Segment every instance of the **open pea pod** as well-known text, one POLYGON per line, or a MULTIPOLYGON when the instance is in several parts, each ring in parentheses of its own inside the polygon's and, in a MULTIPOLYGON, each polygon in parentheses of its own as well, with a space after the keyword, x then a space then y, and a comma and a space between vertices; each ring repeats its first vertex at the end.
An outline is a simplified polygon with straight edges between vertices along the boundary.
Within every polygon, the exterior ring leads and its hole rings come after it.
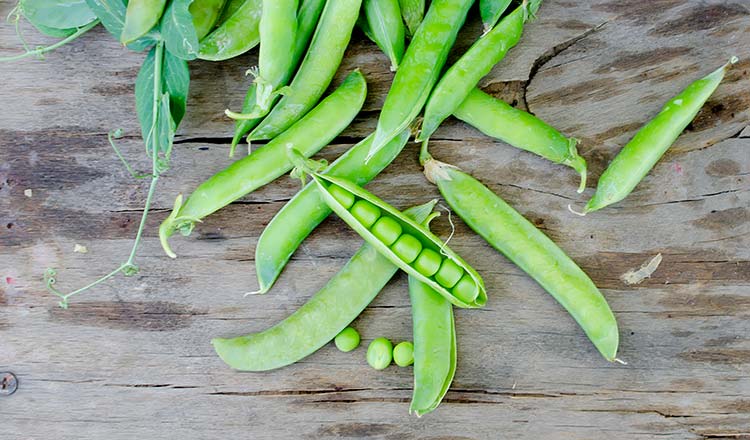
POLYGON ((374 247, 394 264, 415 278, 424 283, 439 293, 454 305, 464 308, 477 308, 486 304, 487 296, 483 280, 475 270, 436 236, 420 224, 369 192, 348 180, 314 172, 310 173, 327 205, 366 241, 374 247))

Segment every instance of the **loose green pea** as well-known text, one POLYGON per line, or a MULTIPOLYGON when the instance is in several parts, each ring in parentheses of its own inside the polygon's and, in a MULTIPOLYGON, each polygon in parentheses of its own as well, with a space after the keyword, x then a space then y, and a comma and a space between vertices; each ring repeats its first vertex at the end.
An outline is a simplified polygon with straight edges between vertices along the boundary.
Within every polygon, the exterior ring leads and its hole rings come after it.
POLYGON ((433 250, 425 247, 419 255, 414 263, 414 268, 426 277, 430 277, 437 273, 440 267, 442 260, 440 254, 433 250))
POLYGON ((353 194, 337 185, 331 185, 329 188, 331 195, 347 210, 351 208, 355 201, 355 197, 353 194))
POLYGON ((373 204, 365 200, 359 200, 351 207, 350 213, 368 229, 381 217, 381 210, 373 204))
POLYGON ((394 219, 387 216, 383 216, 372 226, 371 232, 386 245, 389 246, 393 244, 399 237, 401 235, 403 230, 400 224, 394 219))
POLYGON ((404 234, 395 242, 391 248, 397 256, 407 263, 413 262, 417 257, 422 249, 422 245, 420 241, 410 234, 404 234))
POLYGON ((451 260, 446 258, 443 261, 439 270, 435 276, 435 280, 441 285, 446 288, 451 288, 457 284, 463 275, 463 269, 451 260))
POLYGON ((360 340, 360 336, 356 329, 348 327, 343 330, 335 337, 334 342, 336 346, 340 351, 345 352, 349 352, 353 350, 359 346, 360 340))
POLYGON ((394 361, 398 366, 402 367, 406 367, 414 363, 414 347, 412 343, 408 341, 404 341, 396 345, 393 350, 393 357, 394 361))
POLYGON ((366 357, 369 365, 376 370, 383 370, 389 366, 393 357, 393 345, 391 341, 383 337, 375 339, 369 344, 366 357))
POLYGON ((464 274, 457 284, 453 287, 452 292, 455 296, 463 300, 468 302, 473 301, 478 291, 476 284, 469 274, 464 274))

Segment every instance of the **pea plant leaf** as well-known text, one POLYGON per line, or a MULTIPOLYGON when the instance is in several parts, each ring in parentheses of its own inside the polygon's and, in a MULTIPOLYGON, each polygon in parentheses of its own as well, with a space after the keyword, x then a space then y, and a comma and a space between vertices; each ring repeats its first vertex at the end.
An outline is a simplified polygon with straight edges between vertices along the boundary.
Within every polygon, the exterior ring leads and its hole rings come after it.
POLYGON ((81 27, 93 22, 97 17, 94 13, 88 6, 85 0, 22 0, 19 4, 23 15, 35 26, 39 25, 47 28, 62 29, 67 29, 81 27))
MULTIPOLYGON (((99 19, 105 28, 114 36, 119 39, 124 25, 126 10, 126 1, 122 0, 85 0, 89 8, 99 19)), ((141 51, 152 46, 158 41, 159 35, 151 32, 150 33, 127 46, 130 50, 141 51)))
POLYGON ((161 19, 160 29, 168 51, 180 58, 186 60, 191 60, 196 58, 198 54, 199 43, 196 30, 193 24, 192 16, 189 10, 189 7, 193 0, 172 0, 167 7, 161 19))
POLYGON ((186 103, 189 85, 189 73, 186 62, 173 55, 168 51, 163 51, 163 58, 159 67, 155 64, 157 48, 155 47, 148 54, 137 76, 135 86, 136 108, 147 152, 151 155, 154 150, 158 154, 162 169, 166 168, 169 157, 171 153, 172 143, 176 129, 185 113, 186 103), (155 90, 155 75, 158 69, 160 77, 157 79, 159 91, 155 90))

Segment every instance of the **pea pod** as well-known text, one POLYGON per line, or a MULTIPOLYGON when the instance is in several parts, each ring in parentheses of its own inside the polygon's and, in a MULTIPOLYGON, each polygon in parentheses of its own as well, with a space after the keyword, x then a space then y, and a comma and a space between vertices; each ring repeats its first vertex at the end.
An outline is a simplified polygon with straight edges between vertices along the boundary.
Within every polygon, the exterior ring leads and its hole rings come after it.
MULTIPOLYGON (((255 256, 255 264, 259 286, 258 294, 266 293, 272 286, 295 251, 303 241, 332 211, 322 199, 314 183, 309 183, 288 202, 274 217, 265 228, 258 241, 255 256)), ((364 160, 372 140, 372 134, 351 148, 328 167, 326 173, 339 177, 348 179, 359 185, 364 185, 378 174, 401 152, 409 138, 409 130, 405 130, 401 135, 394 139, 366 164, 364 160)))
MULTIPOLYGON (((377 295, 399 269, 384 257, 371 245, 365 244, 331 280, 305 304, 284 320, 267 330, 246 336, 226 339, 218 338, 211 340, 214 348, 223 361, 235 369, 245 371, 263 371, 282 367, 296 362, 313 353, 330 341, 353 321, 377 295)), ((422 223, 429 217, 436 202, 434 200, 429 203, 408 209, 404 213, 417 222, 422 223)))
POLYGON ((431 3, 427 13, 407 49, 386 98, 378 121, 374 139, 368 158, 372 156, 389 141, 408 127, 422 109, 438 79, 449 52, 455 41, 458 32, 465 20, 468 11, 473 2, 472 0, 436 0, 431 3))
MULTIPOLYGON (((325 0, 303 0, 300 6, 297 17, 297 29, 294 49, 293 54, 293 62, 282 81, 285 85, 288 82, 298 65, 300 60, 305 53, 309 45, 310 40, 315 29, 324 6, 325 6, 325 0)), ((237 145, 242 138, 262 121, 263 117, 247 119, 238 119, 235 124, 235 130, 230 150, 230 155, 232 155, 237 145)), ((256 92, 257 86, 254 82, 248 90, 243 104, 242 113, 248 113, 252 111, 256 100, 256 92)), ((275 95, 272 99, 277 100, 280 95, 275 95)))
POLYGON ((425 163, 425 174, 429 180, 437 185, 443 197, 456 214, 460 216, 469 227, 533 278, 572 315, 602 355, 609 361, 616 360, 619 338, 617 322, 606 300, 588 276, 549 238, 503 200, 474 178, 454 167, 430 158, 425 163))
POLYGON ((242 54, 256 46, 259 42, 259 25, 262 9, 261 0, 247 0, 228 18, 218 27, 202 39, 200 43, 198 58, 213 61, 225 60, 242 54))
POLYGON ((226 0, 223 8, 215 24, 217 27, 222 25, 225 22, 244 4, 246 0, 226 0))
POLYGON ((416 32, 424 17, 425 5, 425 0, 399 0, 400 9, 408 30, 410 36, 413 36, 416 32))
POLYGON ((274 94, 280 86, 284 86, 294 63, 294 51, 297 28, 297 16, 298 0, 263 0, 263 11, 260 22, 260 47, 259 54, 258 75, 255 79, 256 89, 255 93, 256 97, 253 109, 250 113, 251 118, 261 117, 268 113, 274 94))
POLYGON ((248 136, 248 140, 272 139, 284 131, 313 107, 330 83, 341 62, 359 12, 362 0, 328 0, 323 10, 316 30, 312 38, 309 49, 288 89, 274 108, 258 126, 248 136))
POLYGON ((567 138, 553 127, 530 113, 517 109, 502 101, 474 88, 454 112, 453 116, 478 129, 486 135, 499 139, 513 146, 539 155, 553 162, 569 166, 577 171, 581 175, 578 193, 582 192, 586 186, 587 167, 586 162, 578 153, 576 148, 577 140, 573 138, 567 138))
POLYGON ((144 36, 157 25, 164 11, 166 4, 166 0, 130 0, 127 5, 125 21, 120 40, 124 44, 129 44, 144 36))
POLYGON ((509 49, 516 45, 520 39, 524 25, 528 18, 534 14, 540 6, 541 0, 524 0, 523 4, 517 8, 488 33, 475 42, 455 64, 448 69, 433 90, 425 107, 424 118, 420 132, 417 137, 417 141, 423 141, 429 138, 443 121, 455 111, 483 77, 488 74, 492 67, 505 57, 509 49))
POLYGON ((220 14, 224 8, 225 0, 193 0, 189 7, 189 10, 193 18, 193 24, 196 30, 197 37, 200 40, 208 34, 212 30, 218 19, 220 14))
POLYGON ((293 159, 299 170, 306 167, 326 204, 356 232, 401 269, 433 288, 456 306, 466 308, 474 308, 483 306, 487 299, 486 291, 482 280, 477 272, 443 242, 426 228, 405 216, 390 205, 348 180, 318 173, 302 163, 303 158, 297 153, 293 159))
POLYGON ((627 196, 648 173, 696 115, 721 82, 728 67, 738 61, 738 57, 732 57, 729 62, 705 77, 694 82, 667 103, 656 117, 643 127, 625 146, 612 161, 600 178, 595 193, 585 206, 583 214, 597 210, 622 200, 627 196))
POLYGON ((457 360, 456 335, 452 304, 431 288, 410 275, 409 280, 409 293, 412 311, 414 346, 414 384, 412 400, 409 411, 415 413, 419 417, 436 409, 448 390, 455 374, 457 360))
POLYGON ((160 226, 159 231, 160 239, 165 252, 172 257, 176 256, 169 247, 168 238, 178 229, 185 235, 189 234, 195 222, 249 193, 281 176, 292 168, 285 149, 292 145, 308 157, 316 153, 348 126, 362 107, 366 94, 366 81, 357 69, 347 77, 340 87, 323 100, 303 118, 283 133, 251 155, 246 156, 216 174, 200 185, 183 204, 182 196, 178 196, 172 213, 160 226))
POLYGON ((364 0, 364 11, 369 30, 372 34, 372 39, 379 45, 381 49, 388 57, 391 63, 391 71, 396 71, 404 53, 405 47, 405 27, 402 18, 398 0, 364 0))
POLYGON ((479 0, 480 15, 482 20, 485 33, 489 32, 496 24, 500 17, 510 4, 512 0, 479 0))

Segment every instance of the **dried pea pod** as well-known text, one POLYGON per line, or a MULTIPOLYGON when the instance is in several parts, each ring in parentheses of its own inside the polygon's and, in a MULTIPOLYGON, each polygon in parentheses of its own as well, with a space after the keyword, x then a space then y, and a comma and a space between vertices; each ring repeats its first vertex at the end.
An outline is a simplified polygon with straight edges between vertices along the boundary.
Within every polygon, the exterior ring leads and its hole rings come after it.
POLYGON ((329 207, 353 229, 384 256, 407 273, 435 290, 456 306, 464 308, 477 308, 486 304, 487 296, 483 281, 478 273, 457 254, 424 226, 408 217, 384 201, 350 181, 314 171, 302 155, 290 148, 290 158, 301 171, 310 175, 317 186, 323 199, 329 207))

